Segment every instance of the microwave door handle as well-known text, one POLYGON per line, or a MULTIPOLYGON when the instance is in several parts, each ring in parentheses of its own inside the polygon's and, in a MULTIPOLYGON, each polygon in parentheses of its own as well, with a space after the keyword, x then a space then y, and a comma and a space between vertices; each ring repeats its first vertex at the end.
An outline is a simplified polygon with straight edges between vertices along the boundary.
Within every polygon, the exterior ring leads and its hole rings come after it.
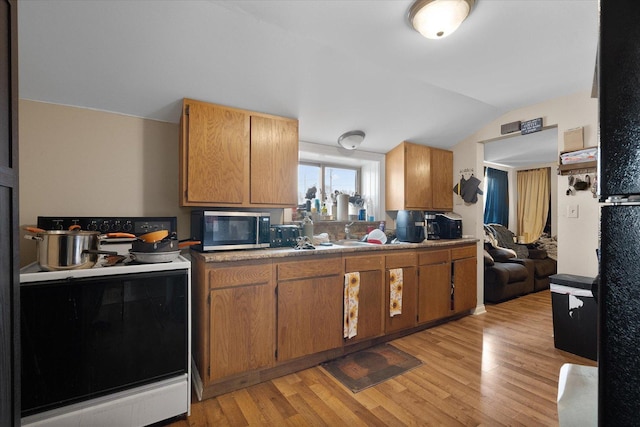
POLYGON ((255 227, 256 233, 255 238, 255 242, 254 242, 257 246, 260 242, 260 215, 256 215, 255 218, 256 222, 255 227))

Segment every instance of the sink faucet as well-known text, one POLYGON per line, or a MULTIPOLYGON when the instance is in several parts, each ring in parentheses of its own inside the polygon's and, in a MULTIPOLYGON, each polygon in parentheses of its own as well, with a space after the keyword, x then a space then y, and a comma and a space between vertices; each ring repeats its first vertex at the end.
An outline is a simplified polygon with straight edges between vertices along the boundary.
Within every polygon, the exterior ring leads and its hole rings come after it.
POLYGON ((345 224, 345 239, 351 239, 350 230, 350 226, 354 225, 353 224, 353 222, 352 222, 348 224, 345 224))

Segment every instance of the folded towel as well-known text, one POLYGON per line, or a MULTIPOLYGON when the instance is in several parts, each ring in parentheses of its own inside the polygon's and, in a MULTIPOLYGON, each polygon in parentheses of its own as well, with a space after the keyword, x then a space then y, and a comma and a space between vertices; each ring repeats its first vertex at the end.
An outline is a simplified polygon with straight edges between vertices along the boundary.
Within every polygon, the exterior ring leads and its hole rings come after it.
POLYGON ((354 272, 350 273, 346 273, 344 281, 344 295, 343 338, 351 338, 357 335, 358 312, 359 296, 360 276, 359 272, 354 272))
POLYGON ((390 277, 390 300, 389 313, 390 317, 397 315, 402 314, 402 303, 403 281, 403 268, 398 268, 396 269, 392 269, 389 271, 390 277))

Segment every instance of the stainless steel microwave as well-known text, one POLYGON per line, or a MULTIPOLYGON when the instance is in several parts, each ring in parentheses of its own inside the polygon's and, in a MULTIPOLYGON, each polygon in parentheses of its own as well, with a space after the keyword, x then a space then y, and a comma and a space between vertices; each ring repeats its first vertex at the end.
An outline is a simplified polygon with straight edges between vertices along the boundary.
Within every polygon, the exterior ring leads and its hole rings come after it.
POLYGON ((191 237, 202 243, 191 247, 202 252, 244 249, 266 248, 270 246, 270 213, 255 212, 222 211, 200 210, 193 210, 191 216, 191 237))

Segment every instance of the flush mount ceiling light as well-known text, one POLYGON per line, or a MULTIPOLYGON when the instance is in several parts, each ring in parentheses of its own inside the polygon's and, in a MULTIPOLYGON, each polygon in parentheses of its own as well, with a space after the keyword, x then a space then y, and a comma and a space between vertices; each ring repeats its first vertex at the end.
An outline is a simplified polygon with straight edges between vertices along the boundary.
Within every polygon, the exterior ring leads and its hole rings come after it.
POLYGON ((424 37, 432 39, 438 39, 443 38, 453 33, 468 16, 476 0, 417 0, 411 7, 409 13, 409 21, 416 31, 420 32, 424 37))
POLYGON ((344 148, 348 150, 355 150, 361 143, 365 137, 365 132, 358 130, 350 131, 343 134, 338 138, 338 144, 344 148))

